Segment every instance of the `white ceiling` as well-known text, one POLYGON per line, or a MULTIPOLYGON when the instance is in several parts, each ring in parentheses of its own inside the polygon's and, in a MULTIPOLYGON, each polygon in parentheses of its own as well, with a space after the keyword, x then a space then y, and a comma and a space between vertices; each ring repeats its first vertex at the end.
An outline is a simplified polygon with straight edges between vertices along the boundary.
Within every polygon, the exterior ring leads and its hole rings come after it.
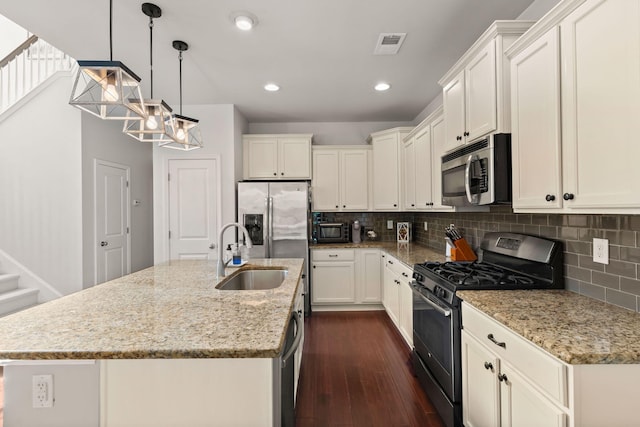
MULTIPOLYGON (((154 20, 154 96, 165 100, 178 111, 178 57, 171 45, 173 39, 185 40, 191 46, 183 61, 184 114, 188 115, 189 104, 235 104, 249 122, 309 122, 412 121, 439 92, 438 80, 495 19, 514 19, 531 4, 532 0, 227 0, 156 0, 155 4, 162 8, 163 16, 154 20), (399 53, 393 56, 374 56, 373 51, 379 34, 384 32, 407 32, 407 37, 399 53), (252 32, 242 32, 232 25, 230 15, 239 10, 249 11, 260 20, 252 32), (374 92, 373 85, 382 80, 389 82, 393 87, 385 93, 374 92), (275 93, 264 92, 263 84, 276 81, 283 89, 275 93)), ((109 0, 21 0, 0 2, 0 13, 77 59, 92 60, 109 60, 108 26, 109 20, 109 0)), ((148 18, 141 11, 142 1, 114 0, 113 38, 114 60, 122 61, 142 78, 143 94, 149 97, 149 41, 148 18)))

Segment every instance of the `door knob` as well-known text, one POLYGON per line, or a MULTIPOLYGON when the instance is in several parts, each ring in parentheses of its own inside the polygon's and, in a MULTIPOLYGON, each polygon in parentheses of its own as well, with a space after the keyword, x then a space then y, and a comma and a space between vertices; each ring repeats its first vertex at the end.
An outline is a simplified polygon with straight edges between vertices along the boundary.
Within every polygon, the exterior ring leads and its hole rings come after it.
POLYGON ((102 242, 100 243, 101 247, 104 247, 108 245, 108 242, 104 241, 100 241, 102 242))
POLYGON ((551 202, 549 201, 553 201, 555 200, 555 196, 551 194, 547 194, 545 198, 545 200, 551 202))
POLYGON ((213 243, 209 245, 209 249, 213 249, 211 250, 215 249, 216 245, 216 244, 213 243))
POLYGON ((570 193, 566 193, 563 195, 563 199, 568 201, 569 200, 573 200, 574 198, 574 194, 570 193))

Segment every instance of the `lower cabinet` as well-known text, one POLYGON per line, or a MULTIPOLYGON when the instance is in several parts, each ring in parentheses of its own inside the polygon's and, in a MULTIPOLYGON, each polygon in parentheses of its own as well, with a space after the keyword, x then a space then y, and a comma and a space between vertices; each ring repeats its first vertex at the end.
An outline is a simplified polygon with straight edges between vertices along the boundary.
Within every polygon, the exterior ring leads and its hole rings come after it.
POLYGON ((380 249, 312 249, 311 254, 311 279, 311 301, 314 306, 343 306, 350 305, 361 306, 369 304, 380 305, 382 294, 380 276, 380 249))
POLYGON ((565 427, 569 425, 569 414, 567 392, 567 370, 564 364, 485 315, 463 303, 462 362, 463 420, 465 427, 496 426, 536 426, 565 427))
POLYGON ((412 270, 390 255, 386 254, 384 258, 385 262, 383 270, 383 305, 387 313, 394 323, 409 346, 413 347, 413 300, 411 287, 410 283, 412 279, 412 270))

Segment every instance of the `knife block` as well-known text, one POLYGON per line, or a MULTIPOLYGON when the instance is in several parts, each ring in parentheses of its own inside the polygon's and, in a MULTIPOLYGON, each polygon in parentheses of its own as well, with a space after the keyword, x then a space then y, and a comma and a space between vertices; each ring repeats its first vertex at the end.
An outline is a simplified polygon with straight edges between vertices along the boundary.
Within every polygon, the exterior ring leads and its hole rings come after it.
POLYGON ((451 259, 454 261, 474 261, 478 259, 475 253, 471 248, 464 238, 453 241, 455 247, 451 251, 451 259))

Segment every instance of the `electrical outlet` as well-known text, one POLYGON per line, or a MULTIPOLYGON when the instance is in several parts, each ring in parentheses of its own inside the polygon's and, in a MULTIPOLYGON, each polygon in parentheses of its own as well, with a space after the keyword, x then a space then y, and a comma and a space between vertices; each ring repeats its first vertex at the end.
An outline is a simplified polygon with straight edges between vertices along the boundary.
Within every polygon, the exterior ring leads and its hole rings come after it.
POLYGON ((597 263, 605 264, 609 264, 609 254, 608 239, 604 239, 594 238, 593 241, 593 261, 597 263))
POLYGON ((53 376, 49 374, 50 375, 34 375, 32 378, 32 388, 33 408, 49 408, 53 407, 53 376))
POLYGON ((388 230, 392 230, 393 228, 393 220, 387 220, 387 228, 388 230))
POLYGON ((427 231, 428 231, 428 223, 426 220, 424 223, 424 230, 427 231))

